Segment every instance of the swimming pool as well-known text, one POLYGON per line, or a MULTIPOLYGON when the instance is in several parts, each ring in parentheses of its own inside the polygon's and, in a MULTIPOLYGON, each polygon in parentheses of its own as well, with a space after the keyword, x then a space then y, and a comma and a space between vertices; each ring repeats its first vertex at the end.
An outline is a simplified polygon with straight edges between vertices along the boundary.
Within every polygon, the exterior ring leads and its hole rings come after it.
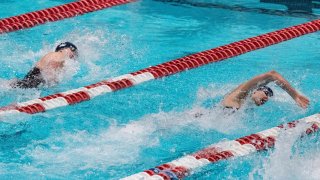
MULTIPOLYGON (((73 106, 61 108, 35 115, 21 115, 13 117, 6 117, 1 125, 1 178, 31 178, 35 177, 59 179, 70 178, 96 178, 117 179, 177 158, 200 149, 223 139, 232 139, 278 125, 278 124, 316 113, 319 108, 318 72, 317 33, 316 33, 253 52, 225 61, 205 66, 110 94, 73 106), (279 89, 274 90, 277 96, 261 108, 249 108, 233 116, 225 116, 217 107, 222 97, 238 84, 257 74, 271 70, 275 69, 285 76, 293 85, 311 99, 311 106, 306 112, 298 108, 288 96, 279 89), (205 115, 200 118, 194 118, 194 114, 200 112, 205 115)), ((104 79, 135 71, 146 67, 214 47, 300 23, 308 21, 308 19, 269 15, 212 8, 204 8, 153 1, 141 1, 113 8, 0 36, 2 63, 1 69, 2 79, 21 78, 42 55, 51 50, 61 41, 68 40, 75 42, 81 50, 80 64, 72 64, 63 82, 56 87, 48 89, 24 91, 8 89, 4 83, 1 91, 2 105, 63 91, 94 83, 104 79)), ((309 158, 320 150, 315 135, 296 142, 298 135, 292 137, 283 137, 283 145, 271 151, 213 165, 194 173, 189 179, 232 178, 303 178, 307 172, 314 176, 319 171, 316 166, 310 168, 309 164, 317 164, 319 158, 309 158), (309 170, 291 172, 297 168, 309 170), (282 151, 292 148, 293 152, 282 151)), ((38 9, 63 3, 56 1, 41 1, 45 3, 37 5, 38 9)), ((8 12, 3 17, 30 11, 22 9, 18 13, 8 12)))

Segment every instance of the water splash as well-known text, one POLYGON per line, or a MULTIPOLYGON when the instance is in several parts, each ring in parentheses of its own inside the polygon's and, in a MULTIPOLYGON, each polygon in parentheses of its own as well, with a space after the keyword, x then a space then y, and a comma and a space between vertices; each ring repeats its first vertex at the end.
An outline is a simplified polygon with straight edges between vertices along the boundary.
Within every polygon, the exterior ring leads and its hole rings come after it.
POLYGON ((159 145, 159 140, 165 136, 173 136, 178 133, 191 126, 196 131, 207 131, 216 130, 222 132, 229 133, 240 125, 235 120, 241 117, 232 115, 229 119, 223 117, 223 109, 219 107, 208 109, 196 105, 191 109, 180 112, 175 111, 165 112, 161 111, 158 113, 147 115, 139 119, 130 122, 124 125, 118 124, 113 122, 107 129, 101 129, 94 134, 87 131, 65 132, 57 132, 57 134, 53 134, 47 139, 35 141, 27 147, 20 150, 26 159, 31 159, 32 165, 34 173, 43 172, 54 176, 71 175, 76 171, 87 171, 91 170, 106 171, 111 171, 115 167, 121 167, 127 164, 134 164, 137 160, 141 159, 141 154, 143 150, 159 145), (201 112, 201 116, 195 116, 201 112))
POLYGON ((69 41, 74 43, 78 47, 79 53, 79 57, 78 61, 81 66, 81 78, 77 79, 77 83, 91 82, 94 80, 99 81, 113 75, 117 74, 121 67, 125 67, 129 60, 140 57, 138 50, 133 49, 131 39, 130 37, 124 34, 119 34, 114 32, 110 32, 106 29, 102 30, 96 30, 93 32, 89 30, 83 29, 85 30, 77 30, 72 32, 66 36, 56 42, 57 45, 60 42, 69 41))
POLYGON ((318 175, 320 171, 318 165, 320 162, 320 158, 314 155, 319 153, 319 143, 315 143, 317 147, 311 148, 311 150, 308 150, 301 145, 302 144, 296 143, 300 140, 302 132, 306 129, 307 125, 305 124, 299 124, 296 128, 288 130, 280 134, 275 145, 274 150, 269 157, 261 157, 265 159, 263 159, 261 165, 257 160, 257 165, 254 169, 249 175, 251 180, 254 177, 260 176, 264 179, 278 180, 285 179, 318 179, 318 175))

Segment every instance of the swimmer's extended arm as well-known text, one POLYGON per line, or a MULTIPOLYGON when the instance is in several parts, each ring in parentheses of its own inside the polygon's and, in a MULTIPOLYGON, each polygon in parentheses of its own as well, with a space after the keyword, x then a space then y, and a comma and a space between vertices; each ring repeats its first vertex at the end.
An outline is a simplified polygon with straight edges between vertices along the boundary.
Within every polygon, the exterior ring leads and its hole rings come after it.
POLYGON ((271 82, 274 82, 283 89, 297 102, 299 106, 305 108, 309 105, 309 100, 305 97, 300 94, 291 86, 289 82, 278 73, 275 71, 271 71, 257 76, 250 80, 240 85, 231 93, 225 99, 231 98, 240 100, 245 98, 251 90, 252 90, 258 87, 258 86, 262 86, 267 84, 271 82))
POLYGON ((224 98, 223 103, 222 101, 223 106, 228 107, 236 108, 240 108, 243 99, 245 99, 249 92, 255 88, 261 85, 265 85, 272 81, 273 78, 272 77, 271 72, 269 72, 257 76, 250 80, 240 85, 224 98))
POLYGON ((295 100, 297 104, 303 108, 307 108, 308 104, 309 106, 309 102, 308 98, 302 95, 291 86, 289 82, 285 79, 278 73, 275 71, 270 71, 269 74, 271 75, 272 81, 273 81, 280 87, 284 90, 295 100))
POLYGON ((240 99, 242 99, 246 98, 246 97, 250 91, 258 87, 258 86, 262 86, 267 84, 273 81, 274 81, 274 79, 273 72, 275 72, 275 71, 271 71, 257 76, 240 85, 233 91, 229 94, 240 99))

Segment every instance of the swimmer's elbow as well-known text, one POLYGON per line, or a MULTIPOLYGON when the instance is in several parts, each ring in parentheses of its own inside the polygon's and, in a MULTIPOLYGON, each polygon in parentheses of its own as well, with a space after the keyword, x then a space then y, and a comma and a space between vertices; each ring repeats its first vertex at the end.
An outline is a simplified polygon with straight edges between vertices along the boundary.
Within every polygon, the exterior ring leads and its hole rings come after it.
POLYGON ((224 98, 221 103, 223 107, 224 106, 225 107, 232 106, 232 103, 229 102, 233 101, 229 99, 231 98, 228 96, 224 98))
POLYGON ((221 103, 224 107, 226 103, 226 100, 224 98, 221 102, 221 103))
POLYGON ((277 78, 281 75, 279 73, 274 70, 272 70, 266 73, 269 78, 274 80, 279 79, 277 78))
POLYGON ((271 75, 275 75, 280 74, 274 70, 272 70, 267 73, 267 74, 271 75))

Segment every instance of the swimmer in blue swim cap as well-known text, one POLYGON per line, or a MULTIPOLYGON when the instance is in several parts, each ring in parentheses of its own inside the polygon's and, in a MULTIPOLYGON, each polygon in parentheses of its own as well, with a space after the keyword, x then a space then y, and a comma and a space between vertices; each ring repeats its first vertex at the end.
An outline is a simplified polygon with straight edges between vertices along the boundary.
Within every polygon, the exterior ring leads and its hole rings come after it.
POLYGON ((225 96, 224 100, 222 101, 222 105, 227 108, 239 109, 244 102, 245 99, 249 96, 256 105, 260 106, 266 103, 269 99, 269 98, 273 96, 273 90, 266 85, 271 82, 274 82, 291 96, 299 106, 303 108, 307 108, 309 104, 309 99, 298 92, 293 88, 287 80, 283 78, 280 74, 275 71, 271 71, 264 74, 259 75, 248 81, 240 85, 234 90, 232 92, 225 96))
POLYGON ((27 74, 22 80, 18 80, 11 84, 12 87, 25 88, 37 88, 41 85, 48 84, 55 84, 58 82, 59 74, 64 66, 65 62, 71 59, 75 60, 78 56, 78 51, 77 47, 73 44, 69 42, 65 42, 60 44, 56 47, 55 52, 51 52, 47 54, 35 64, 35 65, 27 74))

